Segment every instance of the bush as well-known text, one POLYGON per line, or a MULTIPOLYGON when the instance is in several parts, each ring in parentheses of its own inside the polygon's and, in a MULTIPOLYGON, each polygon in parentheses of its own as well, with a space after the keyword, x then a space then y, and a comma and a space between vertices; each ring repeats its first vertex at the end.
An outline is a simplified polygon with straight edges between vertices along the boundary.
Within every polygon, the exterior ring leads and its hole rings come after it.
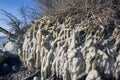
POLYGON ((74 12, 74 10, 77 10, 80 14, 80 12, 84 12, 87 11, 88 12, 92 10, 93 11, 95 11, 95 9, 98 9, 106 7, 111 8, 114 6, 116 6, 120 4, 120 0, 34 0, 37 2, 38 6, 41 10, 44 10, 42 11, 47 13, 45 14, 57 14, 66 12, 72 9, 75 9, 69 13, 74 12))
POLYGON ((86 19, 94 19, 92 18, 96 19, 97 17, 97 21, 102 24, 105 24, 109 22, 113 22, 117 19, 119 19, 120 21, 120 0, 35 0, 36 4, 37 2, 37 8, 38 6, 41 11, 42 9, 42 14, 45 15, 49 16, 50 14, 50 16, 61 15, 63 17, 74 17, 80 20, 80 21, 86 19))

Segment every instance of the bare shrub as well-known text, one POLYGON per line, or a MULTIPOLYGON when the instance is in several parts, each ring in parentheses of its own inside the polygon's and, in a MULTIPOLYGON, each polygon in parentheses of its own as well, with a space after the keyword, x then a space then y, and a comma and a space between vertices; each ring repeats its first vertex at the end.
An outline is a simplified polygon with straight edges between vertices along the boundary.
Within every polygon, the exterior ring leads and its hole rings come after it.
MULTIPOLYGON (((73 16, 77 18, 80 18, 82 20, 87 18, 91 18, 91 17, 93 18, 94 16, 99 17, 100 17, 102 21, 102 17, 103 18, 107 20, 109 19, 107 18, 112 19, 115 17, 116 13, 117 10, 117 12, 120 11, 120 0, 32 0, 36 2, 38 6, 36 7, 39 7, 42 11, 44 15, 54 15, 52 16, 56 15, 69 16, 73 16)), ((103 21, 104 23, 104 20, 103 21)))
POLYGON ((0 12, 7 18, 3 19, 5 22, 10 28, 10 30, 8 31, 1 27, 0 28, 0 32, 1 32, 7 35, 10 41, 11 40, 23 41, 23 36, 24 34, 31 25, 32 24, 28 23, 27 18, 27 13, 25 12, 25 8, 24 7, 20 9, 21 19, 11 13, 1 9, 0 12))

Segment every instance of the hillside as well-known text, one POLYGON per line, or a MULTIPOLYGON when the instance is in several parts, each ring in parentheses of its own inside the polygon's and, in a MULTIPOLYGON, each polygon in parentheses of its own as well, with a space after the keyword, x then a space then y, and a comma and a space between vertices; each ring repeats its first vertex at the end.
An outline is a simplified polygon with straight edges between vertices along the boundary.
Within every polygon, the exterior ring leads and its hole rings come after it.
MULTIPOLYGON (((21 66, 19 71, 14 74, 8 75, 4 77, 3 75, 1 79, 3 78, 7 79, 9 76, 9 80, 120 80, 120 0, 84 0, 86 1, 80 0, 36 0, 36 2, 38 2, 39 7, 43 7, 41 8, 45 10, 40 17, 36 20, 32 21, 32 26, 27 30, 25 34, 20 35, 16 41, 18 41, 18 42, 14 44, 20 47, 15 47, 16 52, 20 57, 22 61, 23 65, 21 66)), ((14 68, 13 65, 12 68, 14 68)))

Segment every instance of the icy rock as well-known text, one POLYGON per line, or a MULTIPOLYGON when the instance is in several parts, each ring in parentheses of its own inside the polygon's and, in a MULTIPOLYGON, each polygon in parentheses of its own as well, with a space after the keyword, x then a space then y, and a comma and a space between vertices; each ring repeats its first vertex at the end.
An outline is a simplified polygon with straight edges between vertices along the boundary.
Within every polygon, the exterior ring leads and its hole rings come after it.
POLYGON ((33 80, 39 80, 38 77, 34 77, 33 80))
POLYGON ((101 79, 97 71, 98 70, 92 70, 88 73, 88 77, 87 75, 86 80, 101 80, 101 79))
POLYGON ((11 53, 17 54, 18 52, 18 48, 19 48, 17 44, 14 42, 8 42, 3 49, 3 51, 7 51, 11 53))
POLYGON ((2 76, 8 74, 8 73, 12 72, 12 67, 5 63, 6 64, 1 65, 0 68, 0 73, 1 71, 0 76, 2 76))

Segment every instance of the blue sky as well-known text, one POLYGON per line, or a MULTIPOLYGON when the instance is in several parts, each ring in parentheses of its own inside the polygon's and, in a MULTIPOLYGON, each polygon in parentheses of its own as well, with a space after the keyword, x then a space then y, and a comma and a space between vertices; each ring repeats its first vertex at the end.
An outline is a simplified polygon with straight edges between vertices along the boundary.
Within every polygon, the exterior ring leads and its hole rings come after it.
MULTIPOLYGON (((34 5, 33 4, 31 0, 0 0, 0 9, 3 9, 11 13, 16 16, 20 15, 19 14, 19 9, 23 6, 27 6, 25 7, 30 6, 34 5)), ((4 15, 0 13, 0 22, 0 27, 2 27, 8 30, 9 30, 9 26, 6 25, 4 21, 1 20, 2 19, 6 18, 5 17, 4 15)), ((0 35, 3 35, 1 32, 0 35)))

